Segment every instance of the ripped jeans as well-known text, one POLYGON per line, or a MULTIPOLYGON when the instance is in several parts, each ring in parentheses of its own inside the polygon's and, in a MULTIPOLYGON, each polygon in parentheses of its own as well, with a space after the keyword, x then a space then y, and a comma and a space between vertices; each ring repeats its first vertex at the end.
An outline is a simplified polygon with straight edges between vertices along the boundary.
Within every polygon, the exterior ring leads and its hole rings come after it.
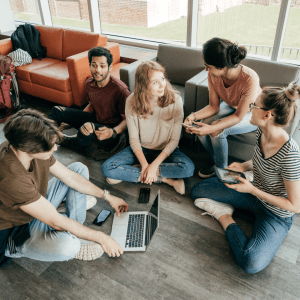
MULTIPOLYGON (((250 122, 251 117, 251 113, 247 112, 243 119, 238 123, 230 127, 226 128, 219 134, 212 139, 209 135, 198 137, 200 141, 204 147, 212 157, 217 167, 224 168, 228 167, 228 145, 227 136, 246 133, 254 131, 257 129, 257 126, 252 125, 250 122)), ((228 105, 227 103, 223 102, 220 104, 220 108, 219 112, 212 116, 201 121, 206 124, 210 124, 214 121, 228 116, 233 114, 236 110, 228 105)))

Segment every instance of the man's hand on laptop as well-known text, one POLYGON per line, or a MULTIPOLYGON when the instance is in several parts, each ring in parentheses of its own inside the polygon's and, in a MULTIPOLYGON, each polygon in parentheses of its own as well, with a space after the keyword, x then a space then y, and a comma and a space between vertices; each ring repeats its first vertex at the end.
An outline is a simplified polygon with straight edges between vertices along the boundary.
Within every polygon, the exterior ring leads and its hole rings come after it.
POLYGON ((103 250, 107 253, 109 257, 119 257, 122 253, 123 255, 123 251, 120 245, 111 237, 107 235, 103 234, 102 238, 101 236, 101 241, 99 241, 100 244, 103 250))
POLYGON ((108 194, 106 198, 106 199, 115 210, 118 217, 120 216, 120 212, 127 212, 128 206, 128 204, 122 199, 118 197, 114 196, 110 194, 108 194))

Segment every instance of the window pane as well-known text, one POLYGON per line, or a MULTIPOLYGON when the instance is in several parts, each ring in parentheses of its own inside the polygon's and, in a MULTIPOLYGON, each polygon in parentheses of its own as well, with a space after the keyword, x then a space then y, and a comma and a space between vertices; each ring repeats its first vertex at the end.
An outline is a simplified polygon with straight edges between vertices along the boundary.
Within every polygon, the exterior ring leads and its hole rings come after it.
POLYGON ((198 30, 197 35, 197 45, 200 46, 206 41, 211 38, 216 37, 224 38, 241 45, 245 45, 248 50, 248 54, 260 56, 266 58, 271 58, 272 51, 277 25, 281 2, 281 0, 199 0, 198 30))
POLYGON ((90 27, 88 7, 87 0, 49 0, 50 10, 51 11, 52 21, 54 26, 65 27, 78 28, 78 29, 90 31, 90 27))
POLYGON ((173 42, 182 44, 186 44, 187 20, 187 6, 188 0, 111 0, 99 0, 99 4, 102 33, 107 33, 119 35, 123 35, 150 40, 155 40, 173 42))
POLYGON ((31 22, 41 24, 41 20, 39 7, 37 1, 38 0, 9 0, 10 5, 12 12, 14 20, 18 20, 27 22, 31 22))
POLYGON ((287 24, 283 42, 283 47, 280 56, 280 61, 290 62, 295 63, 300 63, 300 41, 299 37, 300 27, 300 0, 292 0, 291 6, 289 12, 287 24))

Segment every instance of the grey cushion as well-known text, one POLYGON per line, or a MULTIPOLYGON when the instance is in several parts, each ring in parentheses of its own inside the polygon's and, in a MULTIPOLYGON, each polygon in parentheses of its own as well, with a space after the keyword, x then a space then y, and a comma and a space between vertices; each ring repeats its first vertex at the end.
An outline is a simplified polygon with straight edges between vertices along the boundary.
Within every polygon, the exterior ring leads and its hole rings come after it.
POLYGON ((157 57, 157 61, 165 67, 167 76, 171 83, 180 85, 184 86, 185 82, 200 72, 205 68, 202 55, 202 50, 198 48, 180 47, 182 46, 160 44, 158 50, 157 57))
POLYGON ((178 85, 174 84, 172 84, 172 86, 175 90, 179 91, 180 94, 182 98, 183 103, 184 105, 185 95, 185 86, 178 85))
POLYGON ((293 81, 297 81, 299 74, 299 67, 282 63, 270 61, 263 60, 256 58, 245 58, 241 63, 247 66, 255 71, 258 75, 260 79, 260 86, 262 87, 270 85, 273 86, 281 86, 286 85, 293 81))

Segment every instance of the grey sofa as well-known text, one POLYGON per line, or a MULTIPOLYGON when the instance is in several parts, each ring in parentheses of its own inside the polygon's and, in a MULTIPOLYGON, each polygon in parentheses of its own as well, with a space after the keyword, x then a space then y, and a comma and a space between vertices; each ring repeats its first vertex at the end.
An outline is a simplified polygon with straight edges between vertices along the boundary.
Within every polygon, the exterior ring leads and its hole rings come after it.
MULTIPOLYGON (((204 80, 203 75, 199 77, 199 73, 205 69, 201 49, 165 44, 160 44, 158 50, 157 54, 151 55, 128 65, 120 69, 120 79, 128 86, 130 91, 133 92, 134 90, 135 72, 138 65, 144 61, 156 61, 163 65, 166 70, 167 77, 175 89, 179 91, 183 100, 185 115, 187 115, 191 110, 190 104, 193 108, 195 102, 198 84, 204 80), (185 99, 189 99, 190 100, 186 103, 185 99)), ((187 134, 189 138, 192 135, 187 134)))
MULTIPOLYGON (((241 63, 256 71, 260 79, 260 83, 261 87, 268 86, 283 86, 293 81, 299 81, 299 67, 292 65, 275 62, 254 58, 246 58, 241 63)), ((252 158, 254 146, 256 141, 255 132, 245 133, 247 134, 234 135, 228 137, 229 156, 243 160, 248 160, 252 158)), ((204 70, 197 76, 203 80, 197 86, 196 98, 186 98, 185 103, 190 109, 186 111, 186 115, 192 112, 197 111, 208 105, 209 101, 208 90, 207 72, 204 70)), ((300 147, 299 135, 296 129, 299 125, 300 115, 300 109, 298 109, 295 117, 286 130, 293 138, 295 134, 296 141, 300 147)))

